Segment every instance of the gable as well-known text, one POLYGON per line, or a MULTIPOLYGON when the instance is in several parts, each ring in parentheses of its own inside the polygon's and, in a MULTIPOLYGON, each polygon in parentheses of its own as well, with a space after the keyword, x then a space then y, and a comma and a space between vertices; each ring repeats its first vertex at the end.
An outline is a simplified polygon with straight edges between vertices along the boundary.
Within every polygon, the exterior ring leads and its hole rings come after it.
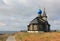
POLYGON ((29 23, 38 23, 38 21, 35 17, 35 19, 34 19, 29 23))
POLYGON ((30 23, 31 24, 43 24, 45 21, 44 20, 37 17, 33 19, 30 23))

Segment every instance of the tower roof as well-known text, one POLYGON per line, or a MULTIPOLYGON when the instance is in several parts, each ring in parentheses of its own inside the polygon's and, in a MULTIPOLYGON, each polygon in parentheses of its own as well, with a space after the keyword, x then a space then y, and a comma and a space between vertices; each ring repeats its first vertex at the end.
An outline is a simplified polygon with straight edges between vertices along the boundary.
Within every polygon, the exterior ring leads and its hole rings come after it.
POLYGON ((43 16, 46 17, 47 17, 45 10, 45 9, 44 7, 43 16))

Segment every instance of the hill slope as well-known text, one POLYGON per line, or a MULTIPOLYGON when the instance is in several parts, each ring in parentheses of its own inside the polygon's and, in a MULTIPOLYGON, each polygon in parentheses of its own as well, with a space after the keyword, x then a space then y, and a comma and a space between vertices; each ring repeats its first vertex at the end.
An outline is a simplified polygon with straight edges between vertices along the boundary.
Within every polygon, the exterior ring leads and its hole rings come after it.
POLYGON ((38 33, 29 33, 19 32, 15 34, 15 37, 17 41, 21 41, 19 40, 26 41, 60 41, 60 32, 48 32, 44 33, 46 32, 38 33))

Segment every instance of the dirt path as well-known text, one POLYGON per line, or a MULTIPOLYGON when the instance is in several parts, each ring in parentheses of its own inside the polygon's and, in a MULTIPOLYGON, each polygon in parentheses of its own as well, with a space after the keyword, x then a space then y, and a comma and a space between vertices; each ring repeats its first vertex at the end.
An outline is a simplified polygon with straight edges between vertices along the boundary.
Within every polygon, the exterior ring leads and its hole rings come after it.
POLYGON ((14 36, 9 36, 6 41, 16 41, 14 36))

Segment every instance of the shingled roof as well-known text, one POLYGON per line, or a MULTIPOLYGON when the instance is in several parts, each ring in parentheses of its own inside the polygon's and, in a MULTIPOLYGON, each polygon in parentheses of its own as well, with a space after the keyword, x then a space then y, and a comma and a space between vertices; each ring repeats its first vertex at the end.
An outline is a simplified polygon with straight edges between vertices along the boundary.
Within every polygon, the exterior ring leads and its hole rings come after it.
POLYGON ((42 24, 42 21, 44 23, 46 21, 37 17, 31 21, 30 24, 40 24, 38 23, 42 24))
POLYGON ((38 23, 37 18, 36 18, 34 19, 29 23, 38 23))

